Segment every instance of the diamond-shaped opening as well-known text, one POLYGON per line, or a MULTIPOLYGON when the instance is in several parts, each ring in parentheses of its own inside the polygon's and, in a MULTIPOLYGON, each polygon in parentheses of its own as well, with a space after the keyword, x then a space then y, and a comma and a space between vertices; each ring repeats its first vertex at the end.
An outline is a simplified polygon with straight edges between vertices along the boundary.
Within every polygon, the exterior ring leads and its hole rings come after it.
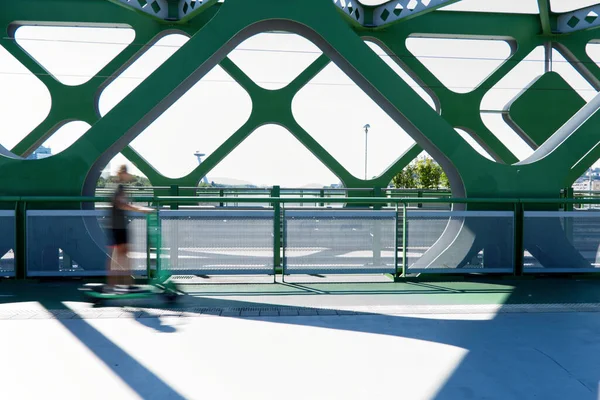
POLYGON ((594 40, 589 42, 586 46, 586 52, 587 54, 591 59, 595 63, 599 66, 600 66, 600 40, 594 40))
POLYGON ((155 13, 159 13, 161 9, 161 8, 157 1, 154 1, 151 5, 152 8, 155 13))
POLYGON ((421 0, 421 2, 424 6, 428 7, 431 1, 432 0, 421 0))
POLYGON ((406 42, 408 50, 444 85, 449 89, 457 93, 467 93, 473 91, 511 56, 511 47, 506 41, 493 39, 461 39, 437 38, 409 37, 406 42))
POLYGON ((290 188, 315 187, 319 188, 338 183, 339 179, 307 149, 286 129, 277 125, 264 125, 257 129, 208 174, 208 180, 223 184, 236 185, 270 186, 277 185, 290 188))
POLYGON ((189 6, 188 7, 188 3, 184 3, 183 6, 183 13, 186 14, 187 14, 189 6))
POLYGON ((575 16, 573 16, 568 20, 567 25, 571 27, 571 28, 575 28, 578 24, 580 21, 580 19, 575 16))
POLYGON ((230 53, 229 58, 253 80, 257 85, 270 90, 280 89, 288 85, 322 54, 318 47, 306 39, 296 34, 282 33, 261 33, 246 40, 239 45, 230 53))
POLYGON ((439 112, 440 112, 438 105, 439 101, 434 100, 434 94, 425 90, 425 84, 419 84, 408 72, 408 68, 402 64, 400 60, 397 56, 388 54, 394 54, 390 51, 386 52, 381 46, 373 42, 367 41, 365 43, 403 80, 424 100, 425 100, 430 107, 439 112))
POLYGON ((359 9, 356 9, 355 12, 355 16, 356 20, 359 20, 361 15, 359 9))
POLYGON ((30 155, 26 158, 32 160, 50 157, 61 152, 69 147, 86 132, 89 130, 90 126, 88 123, 81 121, 72 121, 63 125, 55 132, 39 147, 30 155))
POLYGON ((187 175, 199 165, 195 152, 204 153, 207 157, 248 120, 252 107, 250 97, 245 90, 226 73, 220 66, 216 66, 131 142, 131 146, 160 173, 167 177, 176 178, 187 175))
POLYGON ((481 110, 489 110, 502 111, 507 104, 534 81, 538 77, 544 74, 544 66, 545 54, 543 46, 538 46, 533 50, 495 85, 484 95, 481 105, 481 110))
POLYGON ((591 24, 597 20, 598 16, 598 15, 596 12, 592 11, 588 13, 589 14, 585 17, 585 21, 589 24, 591 24))
MULTIPOLYGON (((500 139, 511 152, 521 160, 530 155, 533 151, 529 145, 505 122, 503 117, 498 113, 506 109, 513 101, 517 101, 524 92, 537 81, 540 76, 544 75, 545 51, 542 46, 538 46, 492 88, 487 92, 482 101, 481 107, 483 120, 488 129, 500 139)), ((552 70, 560 75, 577 94, 586 101, 593 99, 597 92, 562 55, 558 50, 552 50, 552 70)), ((535 89, 544 91, 550 95, 554 94, 546 89, 535 89)), ((591 54, 589 44, 587 54, 591 54)), ((559 89, 565 94, 564 89, 559 89)))
POLYGON ((163 37, 151 46, 134 62, 125 70, 114 79, 102 92, 99 98, 98 108, 101 116, 103 116, 107 113, 124 98, 130 93, 184 44, 190 39, 188 37, 180 34, 172 34, 163 37))
POLYGON ((417 0, 410 0, 408 4, 407 5, 407 9, 410 9, 408 10, 413 11, 418 5, 419 4, 417 0))
POLYGON ((0 46, 0 63, 2 71, 0 75, 0 92, 4 94, 0 99, 0 145, 10 150, 24 138, 47 117, 51 107, 51 96, 45 85, 2 46, 0 46))
POLYGON ((384 9, 381 14, 381 18, 383 21, 387 21, 388 17, 389 19, 390 13, 387 9, 384 9))
POLYGON ((137 0, 137 1, 141 8, 142 6, 142 8, 146 7, 147 3, 147 1, 145 0, 137 0))
POLYGON ((455 128, 455 131, 459 133, 459 134, 470 146, 474 148, 477 152, 490 160, 495 161, 491 155, 486 151, 474 137, 474 135, 470 133, 463 129, 455 128))
POLYGON ((132 42, 135 36, 135 30, 127 28, 66 27, 50 26, 22 26, 16 30, 15 39, 22 48, 57 80, 66 85, 74 86, 82 84, 88 81, 93 77, 132 42))
POLYGON ((349 14, 353 14, 352 13, 354 10, 352 3, 350 3, 352 2, 348 3, 348 5, 347 9, 349 13, 349 14))
POLYGON ((569 63, 561 53, 554 48, 552 51, 552 70, 560 75, 571 87, 577 94, 587 102, 591 101, 596 95, 598 93, 590 83, 579 73, 571 63, 569 63))
POLYGON ((587 7, 600 4, 600 0, 550 0, 550 6, 552 11, 558 13, 568 12, 587 7))
POLYGON ((402 5, 399 2, 394 8, 393 12, 396 17, 399 17, 402 13, 404 9, 402 5))
POLYGON ((363 128, 368 123, 371 127, 367 135, 368 142, 367 157, 367 177, 371 178, 382 173, 405 151, 414 144, 413 140, 370 98, 332 62, 295 95, 292 105, 294 115, 299 124, 313 137, 341 164, 352 174, 358 178, 364 179, 365 169, 365 132, 363 128))
POLYGON ((506 123, 501 113, 524 89, 528 87, 540 76, 544 74, 544 68, 545 52, 543 46, 538 46, 530 53, 485 94, 482 100, 481 107, 482 112, 481 116, 484 123, 487 127, 519 160, 523 160, 533 153, 533 149, 506 123))
POLYGON ((481 117, 484 124, 508 149, 518 160, 523 160, 530 156, 534 150, 525 142, 523 138, 516 133, 504 120, 502 114, 494 114, 482 113, 481 117))

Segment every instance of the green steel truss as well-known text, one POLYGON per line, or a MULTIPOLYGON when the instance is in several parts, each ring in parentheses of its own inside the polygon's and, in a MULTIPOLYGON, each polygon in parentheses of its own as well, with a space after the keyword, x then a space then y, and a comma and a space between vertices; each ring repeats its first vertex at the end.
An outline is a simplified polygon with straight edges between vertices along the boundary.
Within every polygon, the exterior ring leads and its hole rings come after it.
MULTIPOLYGON (((484 95, 537 46, 558 50, 596 90, 600 89, 600 67, 586 54, 586 44, 600 38, 592 12, 598 7, 558 15, 551 12, 548 0, 539 0, 540 15, 441 11, 437 8, 457 2, 437 0, 427 2, 396 0, 368 8, 353 0, 227 0, 223 2, 183 0, 0 0, 0 23, 9 39, 21 25, 129 26, 136 31, 135 45, 130 45, 89 81, 79 86, 65 86, 52 77, 13 40, 3 40, 1 44, 44 83, 51 93, 52 105, 48 117, 16 146, 0 155, 0 195, 92 195, 102 168, 120 151, 145 173, 154 186, 194 186, 259 126, 276 123, 287 129, 349 188, 386 187, 393 176, 424 149, 440 163, 448 174, 455 197, 558 197, 561 188, 568 187, 600 157, 599 100, 595 99, 584 106, 570 101, 563 105, 569 113, 561 118, 541 118, 532 122, 527 116, 546 116, 556 104, 534 95, 526 102, 520 101, 518 113, 524 126, 536 126, 535 132, 519 131, 537 149, 531 157, 520 162, 482 122, 480 106, 484 95), (352 175, 297 122, 292 112, 292 101, 297 92, 332 61, 418 143, 378 177, 364 181, 352 175), (133 139, 218 63, 248 92, 253 103, 249 119, 189 175, 175 180, 161 175, 128 145, 133 139), (512 44, 512 56, 470 93, 455 93, 444 86, 406 47, 406 39, 410 36, 503 39, 512 44), (288 86, 278 90, 263 90, 226 57, 241 41, 264 31, 288 31, 308 38, 324 53, 288 86), (100 93, 114 77, 148 48, 163 35, 177 31, 191 36, 189 41, 101 119, 97 104, 100 93), (69 148, 54 157, 32 161, 19 158, 32 152, 63 124, 76 119, 89 123, 92 127, 69 148), (442 113, 435 112, 364 43, 366 39, 377 43, 391 55, 436 98, 442 113), (464 129, 491 153, 497 162, 486 159, 461 138, 454 128, 464 129)), ((476 242, 477 233, 485 227, 470 226, 469 252, 492 244, 476 242)), ((560 84, 551 76, 541 84, 560 84)), ((465 235, 462 227, 448 235, 465 235)), ((577 258, 574 252, 565 251, 565 257, 577 258)), ((548 250, 549 258, 558 257, 555 251, 548 250)))

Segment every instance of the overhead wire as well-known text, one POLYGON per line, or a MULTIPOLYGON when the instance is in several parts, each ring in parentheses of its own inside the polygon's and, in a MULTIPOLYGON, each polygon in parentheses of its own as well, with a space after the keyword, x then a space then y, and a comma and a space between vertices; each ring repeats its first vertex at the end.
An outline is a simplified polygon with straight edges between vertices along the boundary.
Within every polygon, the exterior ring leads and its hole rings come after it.
MULTIPOLYGON (((404 55, 400 56, 393 54, 375 52, 375 54, 383 58, 389 58, 401 61, 405 59, 432 59, 455 60, 486 61, 495 61, 520 63, 521 62, 546 63, 545 59, 530 59, 526 58, 520 59, 510 58, 451 56, 421 55, 404 55)), ((149 44, 103 41, 78 40, 66 39, 20 38, 2 37, 3 40, 51 42, 65 43, 115 45, 126 46, 179 48, 183 45, 153 43, 149 44)), ((56 74, 35 72, 0 71, 0 75, 47 76, 52 77, 75 78, 126 79, 143 81, 148 77, 134 76, 123 76, 123 72, 113 75, 56 74)), ((282 53, 319 55, 324 53, 318 50, 300 50, 278 49, 250 48, 238 47, 232 52, 246 51, 251 52, 282 53)), ((467 89, 473 90, 477 87, 470 86, 418 85, 408 84, 411 88, 460 90, 467 89)), ((541 91, 569 91, 574 90, 578 92, 598 92, 594 89, 586 88, 532 88, 528 90, 541 91)), ((336 87, 357 86, 353 83, 317 82, 309 81, 305 85, 318 86, 331 86, 336 87)), ((232 79, 211 79, 203 78, 200 82, 225 83, 238 83, 232 79)), ((553 60, 553 63, 584 64, 599 65, 595 62, 559 60, 553 60)), ((286 85, 290 82, 276 81, 253 81, 257 84, 268 85, 286 85)), ((522 87, 493 87, 488 90, 522 90, 522 87)))

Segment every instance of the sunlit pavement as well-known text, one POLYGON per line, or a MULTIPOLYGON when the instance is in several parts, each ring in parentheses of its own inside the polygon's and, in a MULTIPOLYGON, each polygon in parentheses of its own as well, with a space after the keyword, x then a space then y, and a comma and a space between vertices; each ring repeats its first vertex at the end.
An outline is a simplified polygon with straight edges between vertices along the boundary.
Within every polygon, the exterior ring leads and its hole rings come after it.
POLYGON ((379 284, 216 285, 190 286, 178 305, 169 309, 160 299, 94 308, 77 296, 76 284, 0 284, 0 328, 2 348, 0 397, 10 399, 50 398, 73 399, 91 398, 289 399, 597 399, 600 376, 600 281, 555 281, 485 283, 379 284))

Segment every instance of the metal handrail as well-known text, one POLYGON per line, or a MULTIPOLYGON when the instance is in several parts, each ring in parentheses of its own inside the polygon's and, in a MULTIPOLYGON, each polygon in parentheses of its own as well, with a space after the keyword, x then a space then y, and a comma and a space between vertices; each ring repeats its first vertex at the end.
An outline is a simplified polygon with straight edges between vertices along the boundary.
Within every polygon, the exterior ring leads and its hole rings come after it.
MULTIPOLYGON (((396 203, 400 204, 417 203, 477 204, 600 204, 600 198, 579 198, 575 199, 569 198, 461 198, 403 197, 394 198, 384 197, 333 197, 325 199, 327 203, 371 204, 383 204, 396 203)), ((314 203, 317 198, 295 197, 238 197, 234 198, 222 197, 168 196, 138 197, 131 195, 130 200, 136 202, 173 203, 205 202, 210 203, 214 202, 233 203, 314 203)), ((110 202, 112 197, 84 196, 0 196, 0 202, 25 202, 32 203, 55 202, 110 202)))

